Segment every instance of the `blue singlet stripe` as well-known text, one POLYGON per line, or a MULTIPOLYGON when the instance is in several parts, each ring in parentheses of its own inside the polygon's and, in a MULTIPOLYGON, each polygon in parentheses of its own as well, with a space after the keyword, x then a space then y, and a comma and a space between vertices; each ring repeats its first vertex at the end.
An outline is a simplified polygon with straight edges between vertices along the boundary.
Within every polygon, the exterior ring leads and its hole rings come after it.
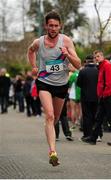
POLYGON ((46 61, 46 65, 53 65, 63 63, 63 60, 62 59, 59 59, 55 60, 48 60, 46 61))

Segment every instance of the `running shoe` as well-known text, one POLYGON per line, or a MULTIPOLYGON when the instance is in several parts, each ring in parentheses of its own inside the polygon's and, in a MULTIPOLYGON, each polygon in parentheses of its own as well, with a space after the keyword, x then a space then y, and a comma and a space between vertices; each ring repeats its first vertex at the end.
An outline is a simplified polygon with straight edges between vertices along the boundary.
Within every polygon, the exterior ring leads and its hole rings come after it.
POLYGON ((99 136, 98 135, 97 142, 102 142, 102 138, 99 136))
POLYGON ((66 136, 66 139, 69 141, 73 141, 74 139, 70 136, 66 136))
POLYGON ((60 139, 58 138, 56 138, 56 141, 60 141, 60 139))
POLYGON ((96 145, 96 140, 92 139, 89 135, 89 137, 85 138, 82 139, 83 142, 88 143, 92 145, 96 145))
POLYGON ((70 127, 70 131, 72 132, 75 128, 76 130, 76 128, 75 124, 74 126, 70 127))
POLYGON ((111 142, 107 142, 107 145, 111 146, 111 142))
POLYGON ((49 155, 49 164, 52 164, 52 166, 57 166, 61 163, 58 161, 57 153, 55 152, 51 152, 49 155))

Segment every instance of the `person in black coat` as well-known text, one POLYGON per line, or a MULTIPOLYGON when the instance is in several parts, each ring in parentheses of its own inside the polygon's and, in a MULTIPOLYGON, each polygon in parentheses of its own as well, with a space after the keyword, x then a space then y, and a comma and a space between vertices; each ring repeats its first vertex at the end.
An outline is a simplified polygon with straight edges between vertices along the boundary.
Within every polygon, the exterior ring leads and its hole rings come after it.
POLYGON ((4 114, 2 113, 7 113, 8 111, 8 105, 9 95, 9 91, 11 83, 10 77, 7 77, 6 74, 6 69, 4 68, 1 69, 0 78, 0 94, 1 108, 1 113, 4 114))
POLYGON ((72 132, 70 131, 69 124, 67 116, 67 105, 68 93, 67 96, 65 99, 64 106, 63 106, 59 121, 55 124, 55 129, 56 137, 56 141, 60 140, 59 139, 60 129, 60 124, 61 122, 62 129, 64 134, 66 138, 66 140, 71 141, 73 141, 72 132))
POLYGON ((16 102, 18 102, 18 106, 19 112, 24 112, 24 108, 25 108, 24 104, 24 100, 23 87, 24 83, 23 78, 21 74, 17 74, 19 75, 16 75, 15 82, 14 81, 14 86, 15 100, 15 105, 14 105, 16 109, 16 102))
MULTIPOLYGON (((83 137, 81 138, 82 140, 90 136, 92 131, 92 128, 95 122, 95 117, 97 109, 98 103, 97 90, 98 74, 98 70, 97 66, 94 62, 93 60, 93 56, 92 55, 88 55, 85 60, 85 64, 84 68, 81 69, 78 76, 77 80, 77 84, 81 89, 81 105, 82 109, 83 127, 83 137)), ((102 138, 102 132, 101 130, 100 135, 102 138)))
POLYGON ((34 109, 33 111, 34 108, 33 107, 33 101, 32 103, 33 100, 31 96, 31 85, 33 80, 32 75, 30 71, 28 71, 26 75, 25 84, 24 82, 23 91, 26 102, 26 113, 29 118, 33 113, 34 109))

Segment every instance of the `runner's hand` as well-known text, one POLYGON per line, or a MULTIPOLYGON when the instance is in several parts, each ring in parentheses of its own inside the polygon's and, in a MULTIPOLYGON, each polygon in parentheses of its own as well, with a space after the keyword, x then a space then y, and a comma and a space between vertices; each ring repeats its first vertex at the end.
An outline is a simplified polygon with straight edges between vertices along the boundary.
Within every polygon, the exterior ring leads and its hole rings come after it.
POLYGON ((32 75, 38 75, 38 67, 33 67, 32 70, 32 75))
POLYGON ((62 54, 66 56, 67 58, 69 54, 67 48, 65 47, 59 47, 60 51, 61 49, 62 54))

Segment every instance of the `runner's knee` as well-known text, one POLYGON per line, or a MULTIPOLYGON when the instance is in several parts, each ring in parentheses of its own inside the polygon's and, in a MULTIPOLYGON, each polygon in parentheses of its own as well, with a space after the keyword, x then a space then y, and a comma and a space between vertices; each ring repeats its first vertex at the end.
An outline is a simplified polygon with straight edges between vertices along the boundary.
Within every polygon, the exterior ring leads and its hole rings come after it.
POLYGON ((52 112, 48 112, 46 115, 46 120, 49 122, 54 122, 54 113, 52 112))

